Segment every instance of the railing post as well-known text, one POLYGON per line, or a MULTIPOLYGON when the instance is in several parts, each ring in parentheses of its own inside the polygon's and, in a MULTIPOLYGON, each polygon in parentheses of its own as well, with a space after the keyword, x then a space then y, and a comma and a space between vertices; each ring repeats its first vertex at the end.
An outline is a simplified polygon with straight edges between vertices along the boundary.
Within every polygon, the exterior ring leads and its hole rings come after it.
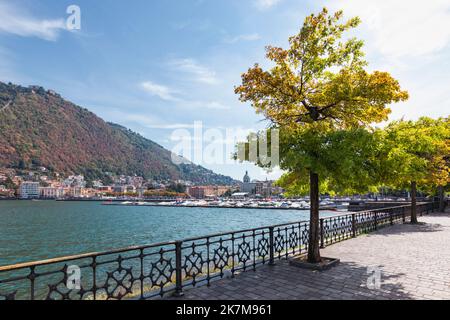
POLYGON ((390 220, 390 225, 393 226, 394 225, 393 214, 393 210, 390 210, 389 214, 390 220))
POLYGON ((274 227, 269 227, 269 265, 271 266, 275 265, 274 258, 274 227))
POLYGON ((377 212, 374 212, 374 226, 375 230, 378 230, 378 217, 377 212))
POLYGON ((325 247, 324 230, 324 220, 322 217, 320 220, 320 245, 323 250, 325 247))
POLYGON ((406 217, 405 206, 403 206, 402 209, 402 217, 403 223, 406 223, 406 217))
POLYGON ((177 241, 175 244, 175 261, 176 265, 175 269, 176 273, 176 289, 174 295, 176 297, 181 297, 185 294, 183 293, 182 278, 182 241, 177 241))
POLYGON ((356 238, 357 231, 356 226, 356 215, 354 212, 352 215, 352 237, 355 238, 356 238))

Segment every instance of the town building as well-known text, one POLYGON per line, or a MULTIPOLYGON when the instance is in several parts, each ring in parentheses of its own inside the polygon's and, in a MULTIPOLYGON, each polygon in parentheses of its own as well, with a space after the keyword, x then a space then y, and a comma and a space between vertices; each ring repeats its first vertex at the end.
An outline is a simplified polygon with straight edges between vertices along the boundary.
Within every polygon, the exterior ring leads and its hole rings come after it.
POLYGON ((130 176, 126 177, 126 183, 127 185, 131 185, 137 188, 142 186, 144 182, 144 178, 139 176, 130 176))
POLYGON ((67 187, 80 187, 84 188, 86 186, 86 182, 83 175, 76 175, 78 176, 72 175, 74 176, 69 176, 68 178, 64 180, 63 184, 67 187))
POLYGON ((108 193, 113 192, 113 187, 111 186, 100 186, 96 188, 99 192, 103 192, 108 193))
POLYGON ((188 187, 187 190, 188 195, 194 198, 199 199, 215 197, 220 197, 224 195, 229 189, 230 191, 230 187, 226 186, 194 186, 192 187, 188 187))
POLYGON ((114 186, 113 187, 113 191, 114 193, 118 193, 122 194, 126 192, 126 186, 124 185, 116 185, 114 186))
POLYGON ((277 196, 283 193, 283 189, 274 185, 274 181, 269 180, 261 181, 251 181, 247 171, 243 179, 243 183, 241 189, 241 193, 246 193, 250 195, 267 198, 275 195, 277 196))
POLYGON ((103 187, 103 183, 99 180, 96 180, 92 181, 92 184, 93 188, 99 189, 97 188, 103 187))
POLYGON ((23 199, 35 199, 40 197, 39 182, 32 182, 28 181, 26 182, 22 182, 20 185, 19 190, 20 198, 23 199))
POLYGON ((242 192, 250 194, 255 194, 256 184, 257 183, 251 182, 250 176, 248 175, 248 171, 246 171, 246 173, 243 179, 242 189, 241 192, 242 192))
POLYGON ((255 184, 255 194, 258 195, 265 197, 269 197, 272 196, 272 181, 271 181, 265 180, 267 181, 257 181, 255 184))
POLYGON ((244 200, 248 198, 249 196, 249 194, 245 192, 237 192, 232 194, 232 198, 236 200, 244 200))
POLYGON ((68 196, 71 198, 80 198, 84 196, 84 188, 82 187, 70 187, 68 191, 68 196))
POLYGON ((64 197, 66 192, 67 191, 63 188, 59 187, 43 187, 41 188, 40 189, 40 194, 41 198, 48 199, 59 199, 64 197))

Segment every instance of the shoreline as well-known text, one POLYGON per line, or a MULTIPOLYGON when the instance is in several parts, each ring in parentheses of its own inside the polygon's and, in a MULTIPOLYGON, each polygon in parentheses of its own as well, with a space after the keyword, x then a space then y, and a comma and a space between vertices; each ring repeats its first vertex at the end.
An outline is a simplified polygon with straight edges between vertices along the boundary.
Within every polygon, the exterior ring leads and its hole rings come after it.
MULTIPOLYGON (((308 208, 276 207, 271 206, 265 207, 240 206, 227 206, 205 205, 190 205, 186 206, 178 205, 172 205, 150 204, 138 204, 108 203, 104 203, 101 205, 110 206, 135 207, 166 207, 173 208, 171 207, 182 208, 202 208, 206 209, 210 208, 217 209, 247 209, 247 210, 251 209, 272 210, 287 210, 306 211, 311 210, 308 208)), ((318 209, 324 211, 347 212, 345 211, 341 211, 333 207, 321 207, 318 209)))

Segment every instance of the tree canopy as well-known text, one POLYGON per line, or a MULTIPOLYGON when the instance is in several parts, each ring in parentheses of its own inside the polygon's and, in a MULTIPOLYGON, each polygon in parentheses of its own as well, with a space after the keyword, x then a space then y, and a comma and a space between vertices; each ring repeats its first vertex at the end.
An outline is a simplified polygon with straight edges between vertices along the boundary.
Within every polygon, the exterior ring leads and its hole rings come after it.
POLYGON ((431 119, 427 117, 423 117, 416 121, 396 121, 389 124, 386 128, 384 134, 384 141, 387 152, 385 159, 384 167, 389 169, 385 173, 385 180, 388 185, 398 188, 408 188, 411 182, 417 182, 419 189, 430 190, 440 186, 447 186, 449 182, 450 141, 450 123, 448 118, 431 119))
POLYGON ((289 195, 302 195, 309 191, 308 171, 312 170, 322 177, 320 187, 321 193, 338 194, 344 194, 365 193, 369 191, 375 191, 379 181, 379 166, 378 157, 381 150, 381 136, 378 130, 369 130, 362 128, 347 130, 338 130, 320 133, 312 130, 284 130, 281 135, 280 144, 280 160, 281 168, 288 171, 277 183, 288 191, 289 195))
POLYGON ((242 84, 234 89, 242 102, 250 102, 257 112, 262 114, 273 123, 280 126, 311 125, 319 125, 323 128, 346 128, 364 125, 387 120, 391 111, 388 106, 390 103, 408 100, 408 93, 402 90, 398 82, 389 73, 380 71, 368 72, 366 68, 368 64, 362 51, 363 41, 353 38, 342 40, 343 34, 359 25, 361 20, 357 17, 344 22, 342 10, 330 15, 325 7, 319 14, 308 16, 298 34, 289 38, 290 47, 286 49, 270 46, 266 48, 268 58, 274 66, 267 71, 257 64, 242 75, 242 84))

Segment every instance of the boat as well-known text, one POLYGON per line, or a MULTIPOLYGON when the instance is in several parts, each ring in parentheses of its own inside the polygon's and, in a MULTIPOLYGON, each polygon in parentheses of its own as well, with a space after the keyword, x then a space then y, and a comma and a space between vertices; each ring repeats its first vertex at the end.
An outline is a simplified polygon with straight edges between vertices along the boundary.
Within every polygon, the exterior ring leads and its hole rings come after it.
POLYGON ((289 208, 292 206, 288 203, 286 202, 282 202, 284 203, 281 203, 280 208, 289 208))
POLYGON ((261 207, 274 207, 275 205, 275 203, 271 202, 262 202, 258 203, 258 206, 261 207))

